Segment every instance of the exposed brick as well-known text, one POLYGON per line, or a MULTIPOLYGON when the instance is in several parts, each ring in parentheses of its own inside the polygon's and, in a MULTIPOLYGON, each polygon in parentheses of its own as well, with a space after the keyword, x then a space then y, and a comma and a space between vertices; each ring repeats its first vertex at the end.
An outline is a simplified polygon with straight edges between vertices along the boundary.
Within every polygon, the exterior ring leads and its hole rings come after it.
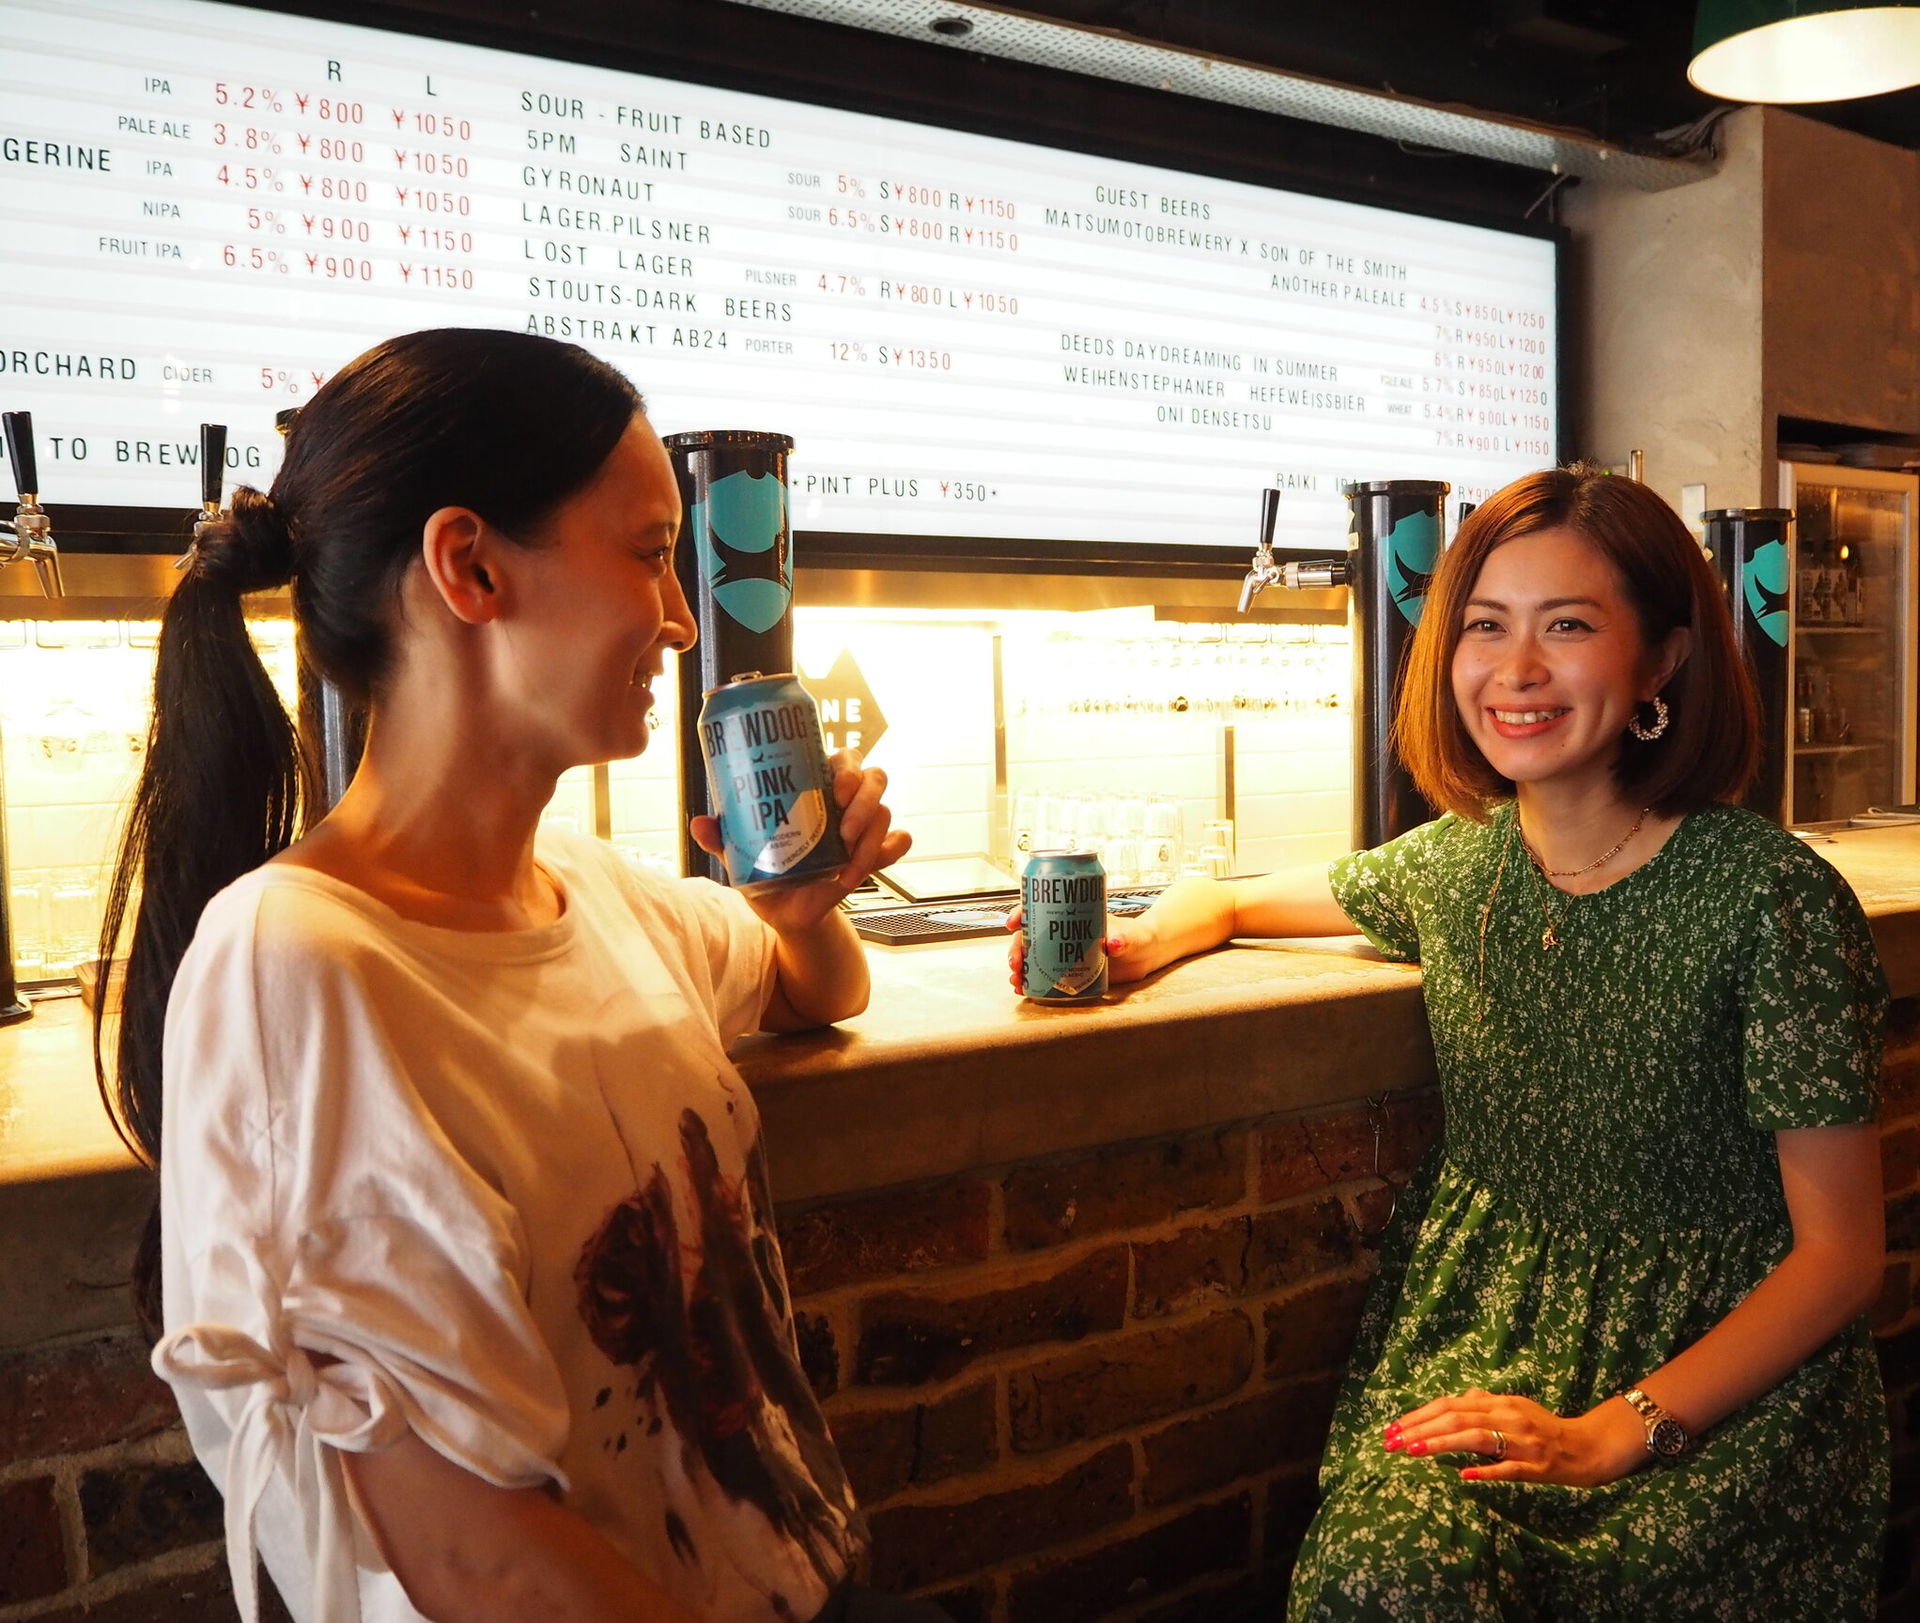
POLYGON ((982 1584, 936 1591, 925 1598, 942 1609, 954 1623, 991 1623, 993 1599, 991 1586, 982 1584))
POLYGON ((1012 1447, 1021 1453, 1042 1451, 1209 1403, 1242 1387, 1251 1373, 1254 1359, 1254 1329, 1244 1313, 1229 1310, 1189 1324, 1111 1338, 1008 1376, 1012 1447))
POLYGON ((1875 1344, 1879 1357, 1884 1385, 1890 1391, 1900 1391, 1920 1380, 1920 1324, 1888 1336, 1876 1337, 1875 1344))
POLYGON ((1266 1565, 1233 1579, 1199 1588, 1161 1606, 1151 1608, 1140 1615, 1136 1623, 1275 1623, 1286 1615, 1288 1573, 1284 1569, 1277 1572, 1266 1565))
POLYGON ((1913 1051, 1920 1055, 1920 995, 1914 995, 1890 1001, 1885 1028, 1885 1041, 1888 1052, 1913 1051))
POLYGON ((1305 1534, 1319 1503, 1317 1476, 1310 1472, 1296 1472, 1276 1477, 1268 1484, 1264 1546, 1264 1558, 1267 1568, 1290 1572, 1305 1534))
POLYGON ((1108 1149, 1062 1163, 1017 1168, 1003 1181, 1006 1246, 1015 1251, 1034 1250, 1075 1238, 1161 1223, 1187 1210, 1234 1205, 1246 1195, 1246 1132, 1231 1131, 1108 1149))
POLYGON ((1899 1056, 1889 1055, 1883 1064, 1881 1076, 1882 1120, 1897 1121, 1911 1117, 1920 1106, 1920 1055, 1911 1054, 1899 1056))
POLYGON ((1363 1185, 1344 1191, 1341 1198, 1361 1244, 1370 1251, 1376 1249, 1382 1241, 1397 1210, 1398 1190, 1385 1182, 1374 1180, 1363 1185))
MULTIPOLYGON (((225 1557, 221 1553, 200 1570, 155 1581, 88 1605, 78 1604, 37 1616, 34 1623, 232 1623, 237 1616, 225 1557)), ((288 1615, 263 1581, 262 1594, 262 1623, 274 1623, 288 1615)))
POLYGON ((979 1181, 957 1180, 927 1188, 896 1192, 779 1214, 781 1247, 791 1289, 797 1295, 985 1258, 988 1246, 988 1187, 979 1181))
POLYGON ((993 1383, 983 1380, 937 1400, 882 1409, 841 1409, 828 1416, 832 1433, 858 1497, 867 1504, 888 1497, 910 1486, 931 1484, 990 1463, 997 1455, 993 1383))
POLYGON ((1244 1494, 1219 1503, 1199 1506, 1170 1520, 1094 1550, 1015 1577, 1009 1587, 1007 1623, 1070 1623, 1074 1620, 1103 1617, 1114 1610, 1182 1586, 1208 1574, 1243 1568, 1249 1559, 1252 1518, 1250 1496, 1244 1494))
POLYGON ((1073 1264, 1030 1282, 959 1298, 945 1298, 929 1292, 891 1293, 865 1302, 856 1365, 860 1382, 873 1385, 912 1384, 947 1378, 978 1357, 1013 1348, 1051 1341, 1075 1341, 1092 1331, 1118 1328, 1125 1316, 1127 1259, 1124 1247, 1112 1246, 1095 1252, 1073 1264))
POLYGON ((1884 1189, 1890 1195, 1909 1190, 1920 1178, 1920 1124, 1910 1124, 1884 1131, 1881 1140, 1881 1157, 1884 1189))
POLYGON ((1126 1443, 1109 1446, 1052 1479, 952 1503, 899 1505, 882 1509, 871 1516, 874 1585, 886 1589, 917 1589, 1020 1555, 1080 1538, 1125 1520, 1131 1513, 1132 1451, 1126 1443))
POLYGON ((1429 1089, 1413 1095, 1392 1095, 1378 1111, 1379 1136, 1377 1151, 1374 1130, 1377 1113, 1364 1107, 1321 1116, 1275 1122, 1262 1130, 1259 1146, 1258 1190, 1261 1201, 1269 1202, 1315 1192, 1337 1182, 1377 1175, 1404 1182, 1442 1126, 1439 1093, 1429 1089))
POLYGON ((1265 1368, 1269 1379, 1344 1368, 1370 1285, 1367 1279, 1351 1279, 1316 1284, 1265 1309, 1265 1368))
POLYGON ((1144 1439, 1145 1469, 1143 1504, 1166 1505, 1246 1476, 1291 1465, 1317 1467, 1327 1436, 1339 1378, 1329 1376, 1276 1388, 1200 1416, 1170 1425, 1144 1439))
POLYGON ((95 1576, 169 1551, 221 1538, 223 1531, 222 1499, 197 1462, 88 1471, 81 1477, 80 1501, 86 1532, 90 1574, 95 1576))
POLYGON ((0 1359, 0 1461, 22 1461, 77 1453, 154 1434, 178 1423, 178 1412, 170 1389, 151 1372, 143 1340, 123 1334, 52 1352, 27 1353, 0 1359))
POLYGON ((1890 1514, 1897 1518, 1920 1509, 1920 1459, 1910 1453, 1895 1455, 1891 1462, 1890 1514))
POLYGON ((54 1595, 67 1586, 68 1576, 60 1523, 51 1477, 32 1477, 0 1489, 0 1607, 54 1595))
POLYGON ((1898 1253, 1920 1250, 1920 1189, 1891 1197, 1886 1203, 1886 1244, 1889 1251, 1898 1253))
POLYGON ((1180 1311, 1209 1296, 1237 1297, 1276 1288, 1350 1267, 1359 1251, 1352 1222, 1338 1200, 1332 1198, 1285 1207, 1187 1231, 1166 1241, 1134 1243, 1135 1279, 1134 1312, 1141 1316, 1163 1316, 1180 1311))
POLYGON ((839 1354, 831 1323, 827 1316, 802 1312, 794 1313, 795 1332, 801 1366, 816 1397, 823 1399, 832 1395, 839 1386, 839 1354))
POLYGON ((1888 1263, 1884 1270, 1882 1290, 1871 1313, 1871 1323, 1876 1330, 1887 1330, 1900 1323, 1910 1311, 1913 1302, 1912 1265, 1903 1260, 1888 1263))
POLYGON ((1911 1610, 1895 1611, 1884 1603, 1907 1588, 1915 1579, 1914 1563, 1915 1541, 1910 1527, 1896 1523, 1888 1526, 1883 1547, 1883 1561, 1880 1593, 1883 1599, 1882 1618, 1913 1615, 1911 1610))
POLYGON ((1886 1045, 1882 1076, 1882 1119, 1895 1122, 1920 1107, 1920 998, 1906 998, 1894 1002, 1890 1007, 1885 1036, 1886 1045))

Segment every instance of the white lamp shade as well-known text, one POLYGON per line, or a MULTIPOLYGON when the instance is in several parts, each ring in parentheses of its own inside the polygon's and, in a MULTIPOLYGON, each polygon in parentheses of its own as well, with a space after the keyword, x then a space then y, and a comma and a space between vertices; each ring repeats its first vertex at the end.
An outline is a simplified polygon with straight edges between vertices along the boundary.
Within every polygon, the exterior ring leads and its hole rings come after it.
POLYGON ((1866 7, 1791 17, 1729 36, 1701 50, 1689 66, 1688 79, 1706 93, 1729 100, 1768 103, 1818 103, 1879 94, 1920 84, 1920 5, 1866 7))

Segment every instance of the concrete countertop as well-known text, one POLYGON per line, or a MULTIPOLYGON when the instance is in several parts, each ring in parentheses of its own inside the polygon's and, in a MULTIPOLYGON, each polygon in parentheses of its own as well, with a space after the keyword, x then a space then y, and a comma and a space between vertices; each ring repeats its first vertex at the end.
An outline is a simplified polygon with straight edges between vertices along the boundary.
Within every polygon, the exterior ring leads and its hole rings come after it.
MULTIPOLYGON (((734 1051, 762 1109, 777 1194, 783 1201, 874 1189, 977 1167, 1415 1088, 1434 1079, 1417 968, 1386 963, 1357 938, 1252 943, 1187 960, 1090 1008, 1041 1007, 1016 998, 1007 982, 1003 940, 868 949, 875 987, 868 1012, 836 1028, 799 1037, 749 1037, 734 1051)), ((0 1347, 124 1321, 124 1296, 114 1287, 148 1186, 107 1122, 92 1080, 89 1018, 76 1000, 42 1002, 32 1020, 0 1031, 0 1347)), ((1846 876, 1866 906, 1895 997, 1920 995, 1920 827, 1843 831, 1814 847, 1846 876)))

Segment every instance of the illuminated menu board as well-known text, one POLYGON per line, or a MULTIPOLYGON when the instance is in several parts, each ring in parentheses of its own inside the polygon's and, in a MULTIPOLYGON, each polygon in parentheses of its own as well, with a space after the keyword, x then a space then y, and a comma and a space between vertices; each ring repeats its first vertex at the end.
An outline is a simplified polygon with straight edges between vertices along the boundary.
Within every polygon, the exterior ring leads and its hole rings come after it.
POLYGON ((1263 486, 1286 488, 1282 541, 1316 546, 1344 529, 1340 478, 1445 478, 1470 499, 1555 458, 1557 342, 1554 245, 1530 236, 637 74, 191 0, 0 0, 11 95, 0 109, 0 251, 7 293, 0 342, 0 406, 34 411, 46 501, 185 507, 196 501, 197 424, 228 423, 234 476, 265 483, 278 452, 270 421, 375 339, 449 324, 509 327, 577 341, 629 373, 659 429, 768 428, 792 434, 795 526, 805 532, 1247 546, 1263 486))

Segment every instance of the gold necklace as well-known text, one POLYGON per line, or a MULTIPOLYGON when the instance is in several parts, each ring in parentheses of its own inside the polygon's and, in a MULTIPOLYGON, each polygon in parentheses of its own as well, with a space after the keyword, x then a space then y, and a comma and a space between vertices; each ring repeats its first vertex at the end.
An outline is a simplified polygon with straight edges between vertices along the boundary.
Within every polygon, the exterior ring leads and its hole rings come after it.
MULTIPOLYGON (((1635 822, 1618 842, 1599 857, 1583 867, 1570 870, 1547 870, 1522 831, 1520 837, 1536 867, 1547 878, 1582 876, 1602 866, 1618 855, 1641 830, 1652 811, 1652 806, 1642 808, 1635 822)), ((1519 814, 1516 806, 1514 826, 1519 827, 1519 814)))
POLYGON ((1651 812, 1651 807, 1643 807, 1634 824, 1616 844, 1598 858, 1583 867, 1572 870, 1547 870, 1521 829, 1519 813, 1516 805, 1513 826, 1536 871, 1541 877, 1548 892, 1561 898, 1559 917, 1554 914, 1547 895, 1540 898, 1544 926, 1541 937, 1542 950, 1551 950, 1559 945, 1557 930, 1570 904, 1571 896, 1552 884, 1552 879, 1558 877, 1577 877, 1593 871, 1616 857, 1640 831, 1651 812))
POLYGON ((1525 849, 1534 868, 1547 882, 1546 889, 1562 896, 1561 917, 1556 917, 1546 896, 1541 898, 1543 921, 1541 944, 1542 950, 1552 950, 1559 945, 1558 929, 1571 898, 1550 883, 1553 877, 1575 877, 1592 871, 1616 857, 1642 828, 1652 808, 1643 808, 1638 819, 1617 844, 1583 868, 1575 870, 1546 870, 1521 830, 1519 808, 1515 804, 1507 838, 1503 843, 1493 882, 1479 919, 1478 934, 1477 990, 1480 1016, 1483 1022, 1486 1014, 1485 973, 1486 935, 1513 842, 1517 838, 1525 849))

